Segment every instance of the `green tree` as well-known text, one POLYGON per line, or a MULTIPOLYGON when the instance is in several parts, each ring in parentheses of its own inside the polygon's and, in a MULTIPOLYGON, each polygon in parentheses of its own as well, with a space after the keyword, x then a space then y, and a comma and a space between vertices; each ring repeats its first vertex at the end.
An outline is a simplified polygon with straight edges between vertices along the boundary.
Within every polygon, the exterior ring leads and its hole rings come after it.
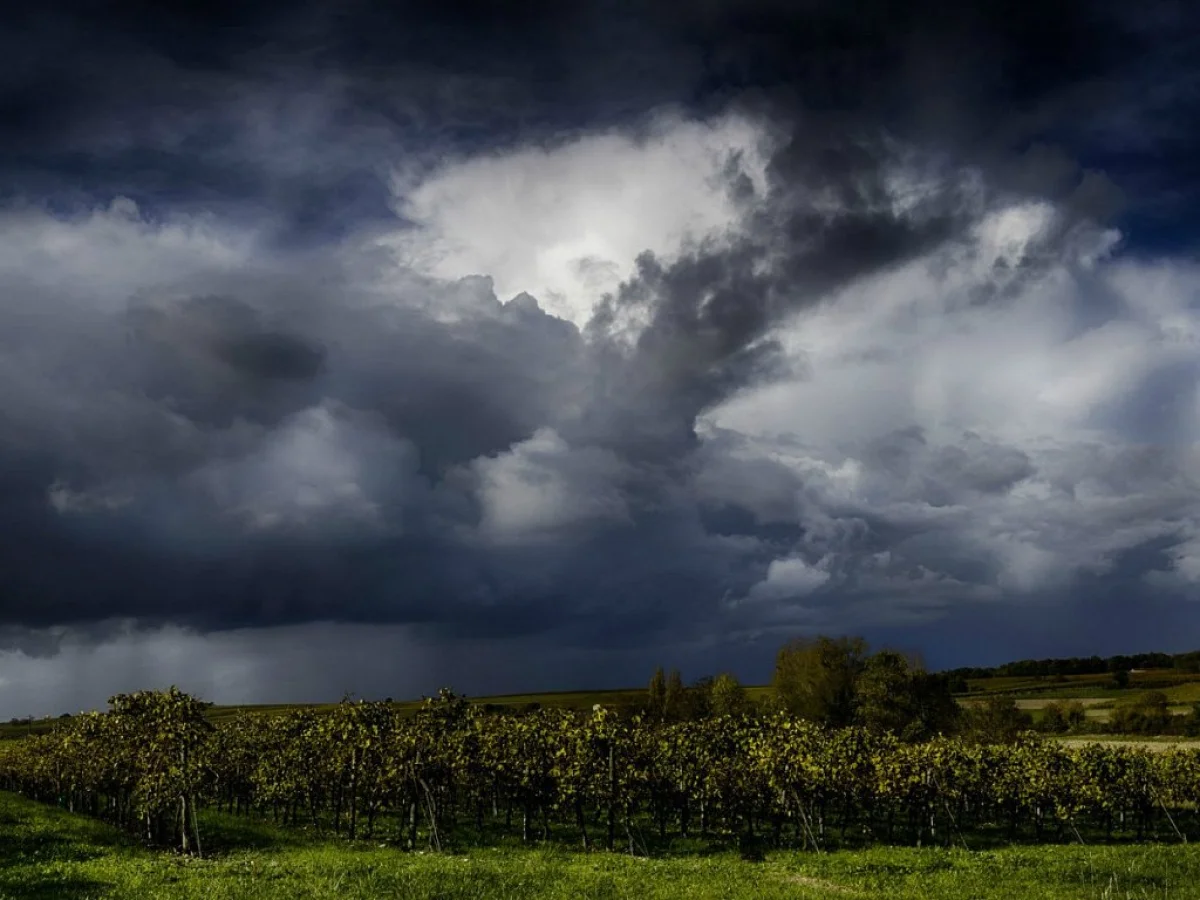
POLYGON ((926 672, 920 661, 891 650, 883 650, 872 655, 865 662, 856 683, 856 716, 861 725, 873 731, 893 734, 907 741, 920 741, 956 730, 960 711, 951 691, 950 681, 947 677, 926 672))
POLYGON ((1190 737, 1200 736, 1200 703, 1193 703, 1191 710, 1183 720, 1182 725, 1183 734, 1190 737))
POLYGON ((711 688, 711 706, 713 715, 719 716, 728 715, 740 715, 749 711, 749 702, 744 688, 735 676, 729 673, 721 673, 713 680, 711 688))
POLYGON ((883 733, 901 734, 916 718, 915 673, 907 658, 895 651, 883 650, 872 655, 865 662, 855 686, 857 720, 866 728, 883 733))
POLYGON ((1011 743, 1024 731, 1029 730, 1032 726, 1032 717, 1018 707, 1014 699, 1003 696, 991 696, 972 706, 965 714, 965 729, 968 737, 980 743, 991 744, 1011 743))
POLYGON ((1077 701, 1055 701, 1045 707, 1040 725, 1041 730, 1053 733, 1063 733, 1080 730, 1086 721, 1086 715, 1084 705, 1077 701))
POLYGON ((687 713, 686 706, 686 691, 680 673, 677 669, 672 669, 667 678, 664 693, 663 718, 669 720, 679 720, 685 718, 687 713))
POLYGON ((1173 660, 1173 667, 1180 671, 1188 673, 1195 673, 1200 672, 1200 651, 1193 651, 1186 653, 1176 655, 1173 660))
POLYGON ((661 720, 664 716, 666 704, 666 677, 662 667, 657 667, 648 685, 646 710, 649 716, 661 720))
POLYGON ((695 721, 710 718, 713 714, 713 705, 712 691, 714 680, 713 676, 703 676, 689 685, 686 691, 686 711, 684 718, 690 721, 695 721))
POLYGON ((851 725, 855 717, 855 682, 863 667, 867 648, 864 639, 844 637, 837 639, 820 636, 814 639, 795 639, 784 645, 778 652, 772 685, 779 705, 792 715, 833 726, 851 725))
POLYGON ((1137 697, 1131 702, 1119 704, 1113 711, 1109 721, 1109 730, 1118 733, 1152 735, 1167 733, 1173 723, 1173 716, 1169 708, 1169 700, 1163 692, 1151 691, 1137 697))
POLYGON ((1060 734, 1068 731, 1069 727, 1061 704, 1056 702, 1048 705, 1044 708, 1041 720, 1039 724, 1040 730, 1052 733, 1060 734))
POLYGON ((915 721, 903 736, 910 740, 922 740, 939 735, 955 734, 961 726, 962 709, 955 698, 949 678, 943 674, 920 671, 915 677, 913 687, 914 693, 915 721))

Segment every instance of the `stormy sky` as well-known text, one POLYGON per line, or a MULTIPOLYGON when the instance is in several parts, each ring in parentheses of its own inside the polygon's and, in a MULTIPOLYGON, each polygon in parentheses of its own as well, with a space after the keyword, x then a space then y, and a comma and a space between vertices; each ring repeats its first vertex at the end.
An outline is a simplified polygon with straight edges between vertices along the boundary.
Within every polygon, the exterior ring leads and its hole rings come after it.
POLYGON ((102 4, 81 1, 26 4, 0 31, 0 718, 96 707, 115 691, 175 684, 224 703, 421 695, 446 684, 470 693, 642 684, 655 664, 766 680, 776 646, 795 634, 851 633, 921 652, 933 667, 994 663, 1015 657, 1196 649, 1200 637, 1200 20, 1187 2, 904 3, 760 0, 521 2, 102 4))

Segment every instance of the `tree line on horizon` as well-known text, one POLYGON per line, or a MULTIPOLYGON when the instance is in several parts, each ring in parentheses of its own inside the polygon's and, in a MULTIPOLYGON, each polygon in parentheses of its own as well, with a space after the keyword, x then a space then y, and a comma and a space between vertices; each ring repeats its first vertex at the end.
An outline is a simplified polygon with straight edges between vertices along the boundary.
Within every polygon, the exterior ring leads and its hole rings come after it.
POLYGON ((755 703, 735 676, 727 672, 703 678, 686 687, 678 670, 655 669, 648 686, 643 715, 656 722, 679 722, 734 715, 783 713, 831 728, 859 726, 876 733, 891 734, 907 742, 919 742, 939 735, 968 734, 986 741, 1006 741, 1032 726, 1032 720, 1008 698, 964 710, 955 700, 951 675, 928 672, 920 658, 887 648, 871 652, 864 638, 816 636, 791 639, 777 651, 770 692, 763 702, 755 703))
POLYGON ((1172 654, 1157 652, 1117 655, 1106 657, 1094 656, 1018 660, 991 667, 960 667, 947 670, 943 673, 954 679, 974 679, 1000 677, 1044 677, 1113 674, 1139 669, 1169 669, 1188 674, 1200 673, 1200 650, 1172 654))
MULTIPOLYGON (((952 734, 984 743, 1004 743, 1031 729, 1058 734, 1105 732, 1146 735, 1200 735, 1200 703, 1187 715, 1172 714, 1167 696, 1159 690, 1140 694, 1116 705, 1107 724, 1088 720, 1082 703, 1067 698, 1047 704, 1038 723, 1009 696, 989 695, 965 707, 954 698, 967 690, 959 670, 929 673, 918 656, 887 649, 872 652, 862 637, 817 637, 792 639, 778 650, 769 695, 756 704, 734 675, 724 672, 685 686, 678 670, 656 669, 649 683, 643 713, 657 723, 781 712, 831 728, 858 726, 878 734, 890 734, 910 744, 952 734)), ((1164 654, 1111 657, 1100 662, 1122 666, 1112 670, 1114 687, 1129 687, 1128 662, 1145 664, 1175 658, 1164 654)))

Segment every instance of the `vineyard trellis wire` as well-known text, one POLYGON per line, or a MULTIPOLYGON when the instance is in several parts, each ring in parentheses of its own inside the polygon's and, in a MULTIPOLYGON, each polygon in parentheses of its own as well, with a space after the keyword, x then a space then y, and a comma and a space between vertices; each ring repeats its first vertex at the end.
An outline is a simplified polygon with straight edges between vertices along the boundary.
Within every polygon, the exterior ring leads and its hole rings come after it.
POLYGON ((1140 747, 1069 746, 1028 735, 1009 745, 977 745, 946 736, 914 745, 858 728, 830 729, 781 714, 662 723, 598 707, 587 713, 545 708, 521 715, 490 714, 445 690, 409 716, 382 702, 345 701, 327 713, 299 710, 275 716, 244 714, 214 727, 204 717, 205 703, 173 690, 118 695, 107 712, 74 716, 52 732, 0 745, 0 782, 6 789, 109 820, 150 842, 200 852, 197 807, 267 815, 284 824, 308 824, 348 836, 377 838, 382 820, 403 846, 441 848, 458 835, 480 841, 509 833, 529 842, 571 829, 582 846, 636 847, 639 828, 650 827, 661 837, 731 835, 817 850, 849 831, 880 841, 951 842, 983 827, 1080 837, 1082 827, 1110 836, 1115 830, 1180 839, 1200 831, 1200 750, 1181 748, 1156 753, 1140 747))

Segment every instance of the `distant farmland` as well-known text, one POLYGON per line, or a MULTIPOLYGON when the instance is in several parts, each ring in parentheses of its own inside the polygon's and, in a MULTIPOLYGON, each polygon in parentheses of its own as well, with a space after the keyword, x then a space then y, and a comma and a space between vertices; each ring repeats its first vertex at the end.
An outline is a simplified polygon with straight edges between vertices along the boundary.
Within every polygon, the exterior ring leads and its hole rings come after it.
MULTIPOLYGON (((1171 712, 1178 714, 1189 712, 1193 703, 1200 702, 1200 674, 1179 673, 1173 670, 1150 670, 1131 674, 1128 688, 1115 688, 1111 674, 1098 674, 1052 677, 1015 676, 968 679, 966 692, 957 694, 960 703, 969 706, 995 695, 1014 697, 1018 707, 1037 716, 1048 704, 1061 700, 1076 700, 1086 707, 1088 719, 1107 721, 1114 701, 1133 698, 1148 690, 1161 690, 1171 703, 1171 712)), ((636 708, 646 704, 646 688, 624 688, 620 689, 555 691, 471 697, 472 703, 504 710, 520 710, 540 707, 587 710, 597 704, 620 709, 636 708)), ((213 705, 207 715, 215 723, 243 713, 257 715, 275 715, 298 709, 331 710, 337 703, 293 704, 213 705)), ((0 739, 19 737, 49 731, 63 716, 0 723, 0 739)), ((746 687, 748 697, 759 704, 769 698, 771 691, 769 684, 746 687)), ((416 710, 422 699, 394 701, 393 707, 403 712, 416 710)))

